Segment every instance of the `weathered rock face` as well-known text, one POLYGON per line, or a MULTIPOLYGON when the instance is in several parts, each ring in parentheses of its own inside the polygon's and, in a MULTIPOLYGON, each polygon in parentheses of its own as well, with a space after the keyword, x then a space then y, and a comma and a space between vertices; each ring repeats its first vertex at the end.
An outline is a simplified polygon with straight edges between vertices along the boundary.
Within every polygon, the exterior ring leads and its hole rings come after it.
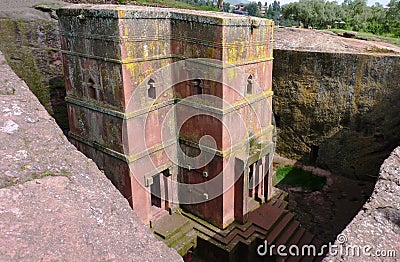
MULTIPOLYGON (((21 78, 27 83, 31 90, 54 118, 62 129, 68 129, 68 120, 66 106, 64 99, 65 95, 65 87, 62 66, 61 57, 59 53, 60 45, 57 20, 51 18, 49 13, 39 11, 32 8, 32 5, 37 4, 39 0, 31 0, 24 3, 9 1, 5 1, 0 4, 2 11, 0 14, 0 49, 5 56, 9 64, 17 74, 21 78), (14 7, 19 4, 21 8, 14 7)), ((62 5, 57 3, 58 6, 62 5)))
POLYGON ((330 170, 334 173, 346 176, 366 179, 378 173, 379 166, 400 141, 400 91, 397 77, 400 73, 400 56, 394 55, 378 55, 335 53, 309 52, 274 49, 273 89, 275 93, 273 106, 279 130, 277 147, 278 153, 290 158, 298 159, 308 163, 314 163, 330 170))
POLYGON ((58 261, 183 261, 177 253, 155 238, 148 228, 142 224, 127 202, 112 184, 96 166, 94 162, 87 158, 69 143, 53 119, 29 90, 27 85, 13 73, 0 52, 0 127, 0 261, 29 261, 33 260, 58 261))
POLYGON ((381 167, 379 177, 373 193, 367 202, 347 227, 342 232, 340 236, 334 244, 338 246, 337 250, 327 256, 323 261, 396 261, 400 253, 399 237, 400 233, 400 147, 397 147, 384 162, 381 167), (340 252, 340 250, 347 250, 348 254, 346 256, 346 251, 340 252), (360 255, 354 255, 358 250, 360 255), (347 248, 354 247, 351 249, 347 248))

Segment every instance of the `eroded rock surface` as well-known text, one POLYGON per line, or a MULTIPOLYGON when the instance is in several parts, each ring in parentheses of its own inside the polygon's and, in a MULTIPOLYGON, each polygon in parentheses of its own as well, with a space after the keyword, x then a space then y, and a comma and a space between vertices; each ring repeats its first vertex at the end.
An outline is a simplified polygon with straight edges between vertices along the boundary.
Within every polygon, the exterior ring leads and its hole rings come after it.
POLYGON ((15 75, 5 61, 0 54, 0 233, 0 261, 21 260, 57 260, 78 261, 103 260, 134 261, 178 261, 182 259, 177 253, 155 238, 151 232, 141 223, 124 198, 92 161, 76 150, 67 140, 53 119, 30 91, 26 84, 15 75))
POLYGON ((340 238, 334 243, 338 246, 342 244, 343 247, 358 247, 363 248, 368 246, 372 249, 367 248, 367 253, 360 251, 360 256, 352 255, 354 251, 349 251, 349 255, 346 256, 343 252, 339 252, 335 255, 328 256, 324 261, 396 261, 400 255, 400 147, 397 147, 391 154, 389 158, 385 160, 380 170, 380 174, 373 193, 363 208, 341 234, 340 238))
POLYGON ((66 104, 64 100, 65 94, 65 87, 62 66, 61 56, 59 52, 60 48, 60 39, 57 18, 54 10, 69 3, 52 0, 47 1, 35 0, 1 0, 0 5, 0 49, 6 58, 8 63, 16 74, 27 83, 30 89, 64 130, 68 129, 68 124, 66 104))
POLYGON ((344 38, 315 30, 297 29, 282 31, 279 27, 275 34, 273 83, 274 95, 273 106, 279 130, 277 144, 278 153, 286 157, 301 160, 307 163, 317 164, 335 174, 361 179, 372 179, 378 174, 381 163, 400 142, 400 103, 398 103, 400 96, 399 82, 396 76, 400 75, 400 48, 387 44, 344 38), (383 49, 392 51, 388 53, 378 53, 383 49))
POLYGON ((341 37, 334 33, 329 31, 279 27, 275 27, 274 32, 274 37, 275 43, 274 48, 277 49, 315 52, 334 53, 347 53, 358 54, 362 53, 367 54, 395 54, 400 55, 400 47, 391 44, 378 41, 363 41, 358 39, 354 39, 341 37))

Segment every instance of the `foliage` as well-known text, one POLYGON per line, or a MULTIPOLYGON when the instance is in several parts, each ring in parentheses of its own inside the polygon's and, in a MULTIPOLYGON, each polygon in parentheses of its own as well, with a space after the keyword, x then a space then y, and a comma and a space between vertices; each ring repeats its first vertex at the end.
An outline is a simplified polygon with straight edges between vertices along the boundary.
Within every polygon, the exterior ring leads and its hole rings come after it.
POLYGON ((391 0, 389 4, 388 5, 388 10, 386 14, 386 18, 388 25, 389 31, 393 33, 395 36, 400 37, 400 0, 391 0))
MULTIPOLYGON (((188 6, 184 7, 180 7, 178 8, 193 9, 197 9, 209 11, 218 11, 217 4, 217 2, 216 1, 208 0, 179 0, 182 2, 186 4, 188 6)), ((154 1, 162 1, 160 2, 169 1, 173 1, 178 2, 180 1, 172 0, 151 0, 154 1)), ((143 0, 145 1, 147 0, 143 0)))
MULTIPOLYGON (((193 9, 211 11, 218 11, 217 4, 220 2, 216 2, 211 0, 111 0, 110 3, 123 4, 137 4, 158 5, 162 6, 178 8, 187 9, 193 9)), ((75 1, 74 0, 68 0, 66 1, 73 2, 75 1)), ((94 2, 93 0, 91 1, 88 2, 94 2)))
POLYGON ((272 4, 269 4, 268 8, 266 11, 266 18, 276 21, 278 21, 280 18, 282 11, 280 4, 281 3, 275 0, 274 1, 272 4))
POLYGON ((309 172, 293 166, 285 165, 287 166, 280 166, 276 171, 276 177, 277 183, 281 183, 293 186, 294 187, 301 187, 303 190, 320 191, 326 183, 326 178, 324 177, 317 176, 309 172))
POLYGON ((248 11, 249 15, 252 16, 259 16, 259 7, 257 3, 253 2, 245 6, 245 11, 248 11))
MULTIPOLYGON (((394 34, 386 33, 382 34, 384 35, 379 35, 379 36, 372 33, 366 32, 358 32, 356 38, 371 41, 377 41, 386 42, 395 45, 400 46, 400 39, 399 37, 395 37, 394 34)), ((331 29, 329 30, 338 34, 343 34, 343 33, 348 31, 349 30, 339 29, 331 29)))
POLYGON ((229 12, 230 10, 230 4, 229 3, 225 3, 224 1, 223 6, 223 11, 225 12, 229 12))
MULTIPOLYGON (((328 27, 371 33, 378 35, 389 35, 400 38, 400 0, 390 0, 390 3, 385 7, 378 3, 372 6, 367 6, 367 0, 345 0, 339 5, 337 1, 317 0, 301 0, 281 6, 279 1, 275 0, 269 4, 265 1, 263 6, 266 8, 265 17, 274 20, 277 25, 310 27, 324 29, 328 27)), ((154 4, 187 9, 196 9, 212 11, 218 11, 231 12, 230 4, 221 0, 103 0, 104 3, 114 3, 127 4, 131 3, 148 4, 154 4)), ((244 5, 244 9, 252 16, 260 16, 260 9, 263 7, 261 2, 252 2, 244 5)), ((95 0, 64 0, 68 2, 98 2, 95 0)))
MULTIPOLYGON (((305 27, 316 27, 322 29, 328 26, 350 30, 365 32, 381 35, 390 33, 400 38, 400 0, 391 0, 387 9, 377 2, 372 6, 367 6, 367 0, 346 0, 340 5, 335 1, 331 2, 323 0, 298 0, 300 1, 281 6, 281 11, 283 18, 287 25, 300 24, 305 27)), ((271 15, 268 9, 267 17, 276 20, 277 14, 271 15)), ((274 8, 278 10, 280 8, 274 8)))

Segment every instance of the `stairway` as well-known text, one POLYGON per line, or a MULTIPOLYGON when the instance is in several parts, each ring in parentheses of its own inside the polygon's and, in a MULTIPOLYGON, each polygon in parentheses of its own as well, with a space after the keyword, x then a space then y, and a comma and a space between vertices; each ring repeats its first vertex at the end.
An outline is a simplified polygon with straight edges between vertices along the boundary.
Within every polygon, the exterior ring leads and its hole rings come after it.
POLYGON ((161 218, 154 222, 154 225, 152 229, 155 234, 157 238, 165 242, 169 247, 174 248, 182 257, 192 248, 196 247, 197 243, 197 236, 193 228, 193 222, 178 213, 173 213, 175 214, 160 217, 161 218))
POLYGON ((169 214, 169 212, 167 210, 163 209, 153 206, 151 206, 152 212, 152 220, 151 218, 152 224, 156 221, 161 219, 164 216, 169 214))
POLYGON ((250 261, 321 261, 322 257, 307 256, 281 257, 277 256, 276 247, 274 250, 273 256, 264 258, 254 255, 258 246, 267 240, 268 246, 272 245, 284 245, 288 248, 292 245, 297 245, 301 251, 302 246, 312 244, 316 246, 318 251, 322 243, 310 233, 301 227, 300 223, 294 219, 294 214, 290 213, 286 208, 288 204, 284 199, 287 197, 287 193, 275 188, 272 200, 249 213, 247 223, 241 224, 235 222, 224 230, 219 229, 207 223, 188 213, 182 213, 187 217, 197 222, 193 225, 199 237, 207 240, 208 243, 221 247, 226 250, 226 254, 230 254, 234 252, 236 256, 229 256, 229 261, 241 261, 245 260, 250 261), (247 245, 248 250, 241 248, 239 257, 235 251, 239 245, 247 245), (248 252, 248 254, 242 254, 248 252))
POLYGON ((218 228, 203 220, 189 213, 181 211, 172 215, 162 217, 155 225, 153 229, 157 237, 165 242, 169 246, 176 249, 180 255, 185 255, 192 247, 195 248, 199 242, 197 253, 207 260, 212 261, 226 260, 229 261, 321 261, 323 256, 318 257, 310 256, 292 256, 278 257, 275 247, 273 254, 267 257, 261 257, 256 255, 257 247, 266 240, 269 246, 274 245, 283 245, 287 246, 286 253, 291 245, 297 245, 300 251, 304 245, 308 245, 312 244, 316 246, 318 251, 322 243, 312 234, 303 229, 299 222, 294 219, 294 215, 285 209, 288 203, 284 200, 287 195, 286 191, 276 190, 273 195, 273 197, 269 202, 250 212, 246 223, 242 224, 235 222, 223 230, 218 228))

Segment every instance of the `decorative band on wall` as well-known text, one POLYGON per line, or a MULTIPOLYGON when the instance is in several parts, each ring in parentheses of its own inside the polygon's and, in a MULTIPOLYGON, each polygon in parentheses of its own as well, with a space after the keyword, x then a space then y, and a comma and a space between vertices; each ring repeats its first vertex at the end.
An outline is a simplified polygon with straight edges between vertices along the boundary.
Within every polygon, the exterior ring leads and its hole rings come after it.
POLYGON ((68 103, 102 113, 115 117, 126 120, 144 115, 148 113, 178 102, 184 105, 199 109, 204 111, 210 113, 217 115, 226 115, 248 105, 267 99, 273 95, 273 91, 270 90, 265 92, 247 96, 241 100, 227 107, 219 108, 200 103, 178 98, 171 99, 158 103, 154 103, 150 106, 144 107, 138 110, 130 112, 125 113, 120 111, 114 110, 97 105, 92 102, 87 101, 74 98, 69 96, 65 97, 65 101, 68 103))
MULTIPOLYGON (((118 59, 99 56, 92 55, 79 52, 65 50, 61 50, 62 55, 68 55, 82 57, 97 60, 114 63, 119 64, 126 64, 150 61, 168 59, 176 59, 185 60, 191 58, 186 56, 173 54, 174 55, 167 55, 153 56, 144 58, 130 58, 118 59)), ((245 62, 223 63, 222 65, 210 64, 210 66, 223 69, 238 66, 249 65, 258 63, 267 62, 273 60, 273 56, 268 56, 270 57, 252 60, 248 60, 245 62)))
MULTIPOLYGON (((262 136, 271 133, 274 129, 274 125, 270 125, 265 128, 264 128, 259 132, 233 145, 227 149, 222 151, 217 149, 211 148, 205 145, 201 145, 202 150, 211 154, 214 154, 221 157, 228 157, 235 154, 239 153, 243 151, 243 147, 247 144, 249 140, 256 139, 257 139, 262 136)), ((184 144, 185 145, 190 147, 199 149, 200 148, 200 144, 197 142, 192 141, 181 137, 179 137, 179 142, 184 144)), ((262 144, 267 145, 271 144, 271 151, 273 147, 271 143, 264 143, 262 144)))
POLYGON ((155 145, 135 154, 129 156, 109 148, 94 141, 85 138, 71 132, 69 132, 69 137, 79 142, 87 145, 106 154, 121 160, 127 163, 131 163, 136 161, 142 158, 150 155, 166 148, 172 146, 177 143, 176 139, 172 139, 168 141, 164 141, 162 142, 164 143, 155 145))

